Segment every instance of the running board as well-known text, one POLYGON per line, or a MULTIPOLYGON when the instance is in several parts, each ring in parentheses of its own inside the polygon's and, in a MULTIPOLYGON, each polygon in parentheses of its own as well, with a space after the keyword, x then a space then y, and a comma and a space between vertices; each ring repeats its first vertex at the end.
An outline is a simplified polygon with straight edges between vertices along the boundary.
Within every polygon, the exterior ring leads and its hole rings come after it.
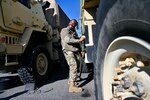
POLYGON ((10 63, 5 63, 5 67, 6 66, 18 65, 20 63, 16 62, 8 62, 10 63))
POLYGON ((19 63, 18 62, 18 58, 16 54, 15 57, 12 59, 16 59, 13 61, 8 61, 9 55, 6 54, 5 57, 5 66, 9 66, 18 65, 19 63))

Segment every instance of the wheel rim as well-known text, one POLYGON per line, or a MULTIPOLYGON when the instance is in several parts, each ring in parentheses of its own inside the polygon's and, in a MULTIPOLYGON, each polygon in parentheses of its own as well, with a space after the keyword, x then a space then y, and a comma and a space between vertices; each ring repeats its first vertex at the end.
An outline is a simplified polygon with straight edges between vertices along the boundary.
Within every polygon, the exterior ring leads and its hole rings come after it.
POLYGON ((37 72, 38 74, 43 76, 44 75, 46 74, 48 67, 48 60, 45 54, 44 53, 40 53, 37 57, 36 64, 37 72))
MULTIPOLYGON (((103 91, 104 91, 103 94, 104 100, 111 100, 109 99, 117 100, 121 100, 119 99, 126 100, 130 99, 135 100, 140 100, 141 98, 145 100, 149 100, 150 93, 149 95, 150 90, 150 86, 146 85, 149 84, 150 84, 150 73, 145 71, 140 72, 138 71, 142 69, 138 66, 137 65, 130 68, 126 68, 124 73, 118 75, 118 73, 116 70, 116 66, 118 69, 119 63, 122 60, 120 59, 125 59, 129 57, 130 54, 130 57, 135 59, 136 57, 136 62, 133 62, 137 64, 137 61, 141 60, 141 58, 148 61, 149 63, 149 57, 145 57, 146 53, 144 55, 141 51, 143 50, 141 50, 134 52, 128 52, 134 50, 130 50, 119 48, 117 48, 115 44, 115 47, 112 47, 110 45, 109 49, 106 54, 105 57, 103 71, 103 91), (122 89, 126 90, 128 92, 124 92, 124 90, 122 94, 120 94, 115 92, 116 93, 115 96, 114 95, 114 91, 116 91, 117 86, 114 86, 114 83, 118 82, 119 79, 119 86, 125 76, 128 76, 130 81, 130 83, 128 89, 127 89, 123 87, 122 89), (136 93, 136 91, 134 91, 133 86, 135 86, 134 84, 140 84, 140 86, 136 86, 137 87, 140 89, 139 93, 136 93), (118 81, 113 81, 116 80, 114 77, 117 76, 117 80, 118 81), (111 49, 113 48, 113 50, 111 49), (139 94, 140 93, 142 94, 139 94), (116 95, 117 94, 117 97, 116 95)), ((122 44, 120 45, 123 47, 124 47, 122 44)), ((145 66, 142 68, 145 69, 145 66)), ((129 43, 131 46, 133 45, 129 43)), ((128 43, 127 40, 126 42, 128 43)), ((134 42, 133 44, 135 45, 134 42)))

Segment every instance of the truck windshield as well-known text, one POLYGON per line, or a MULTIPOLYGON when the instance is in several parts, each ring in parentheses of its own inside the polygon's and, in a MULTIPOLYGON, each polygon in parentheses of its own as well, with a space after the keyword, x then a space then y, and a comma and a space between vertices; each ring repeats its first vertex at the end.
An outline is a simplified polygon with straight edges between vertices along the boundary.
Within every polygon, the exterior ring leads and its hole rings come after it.
POLYGON ((29 0, 19 0, 19 2, 25 6, 30 9, 31 8, 29 0))

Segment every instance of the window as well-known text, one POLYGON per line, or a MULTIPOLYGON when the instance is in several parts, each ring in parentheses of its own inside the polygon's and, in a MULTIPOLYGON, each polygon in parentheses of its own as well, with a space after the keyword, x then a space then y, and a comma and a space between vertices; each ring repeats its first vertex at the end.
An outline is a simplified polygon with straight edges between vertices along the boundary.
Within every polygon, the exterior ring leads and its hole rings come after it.
POLYGON ((19 0, 19 2, 25 6, 30 9, 31 8, 30 3, 30 1, 28 0, 19 0))

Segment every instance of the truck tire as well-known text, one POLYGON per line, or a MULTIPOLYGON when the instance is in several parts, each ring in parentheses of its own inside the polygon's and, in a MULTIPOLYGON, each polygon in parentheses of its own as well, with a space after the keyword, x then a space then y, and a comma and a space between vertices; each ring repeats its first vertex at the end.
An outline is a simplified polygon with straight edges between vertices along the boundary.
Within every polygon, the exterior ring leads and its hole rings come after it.
POLYGON ((46 80, 50 73, 49 74, 50 69, 50 65, 51 61, 50 60, 50 56, 48 51, 44 46, 40 45, 38 45, 31 49, 30 47, 30 49, 28 48, 27 50, 22 56, 20 63, 21 63, 20 65, 20 69, 18 71, 20 77, 24 84, 29 83, 36 82, 38 84, 41 80, 46 81, 46 80))
POLYGON ((34 77, 37 83, 39 80, 39 83, 42 79, 42 81, 47 80, 50 73, 50 69, 51 65, 50 67, 51 63, 50 56, 48 50, 43 46, 38 46, 34 48, 33 51, 32 55, 31 56, 31 65, 33 69, 34 75, 34 77))
POLYGON ((19 71, 17 71, 20 78, 23 84, 32 83, 34 83, 35 82, 33 78, 33 74, 31 73, 31 69, 27 68, 29 67, 23 67, 22 65, 22 67, 17 70, 19 71))
MULTIPOLYGON (((150 5, 149 7, 150 1, 148 0, 103 0, 100 2, 100 6, 97 11, 97 22, 96 20, 97 26, 97 31, 96 29, 97 34, 93 37, 100 37, 97 39, 95 38, 95 45, 97 45, 98 46, 93 49, 96 50, 95 54, 94 54, 96 58, 94 63, 95 67, 94 72, 95 78, 96 99, 99 100, 108 100, 112 99, 113 100, 113 95, 112 91, 113 91, 111 82, 113 82, 113 77, 117 74, 114 70, 118 65, 120 59, 126 57, 130 55, 130 51, 137 51, 132 53, 131 57, 139 59, 136 57, 140 55, 140 58, 144 57, 145 58, 149 61, 150 55, 149 51, 150 45, 149 46, 150 41, 148 32, 150 32, 150 25, 146 24, 150 22, 150 14, 148 13, 150 9, 150 5), (119 50, 123 49, 126 52, 119 51, 119 50), (139 48, 139 50, 135 49, 135 47, 139 48), (122 40, 127 41, 125 42, 121 42, 122 40), (113 57, 109 55, 113 54, 113 57), (129 46, 129 45, 131 42, 131 46, 129 46), (141 43, 137 42, 140 41, 141 43), (142 33, 143 35, 140 34, 142 33), (125 37, 128 36, 130 37, 125 37)), ((140 98, 141 99, 148 100, 148 99, 138 95, 129 95, 129 99, 133 98, 137 100, 140 98)), ((141 84, 148 88, 148 92, 149 90, 149 86, 147 86, 144 82, 141 84)), ((141 78, 145 81, 144 77, 141 78)), ((131 80, 135 81, 134 79, 131 80)), ((140 76, 138 72, 138 75, 140 76)))

